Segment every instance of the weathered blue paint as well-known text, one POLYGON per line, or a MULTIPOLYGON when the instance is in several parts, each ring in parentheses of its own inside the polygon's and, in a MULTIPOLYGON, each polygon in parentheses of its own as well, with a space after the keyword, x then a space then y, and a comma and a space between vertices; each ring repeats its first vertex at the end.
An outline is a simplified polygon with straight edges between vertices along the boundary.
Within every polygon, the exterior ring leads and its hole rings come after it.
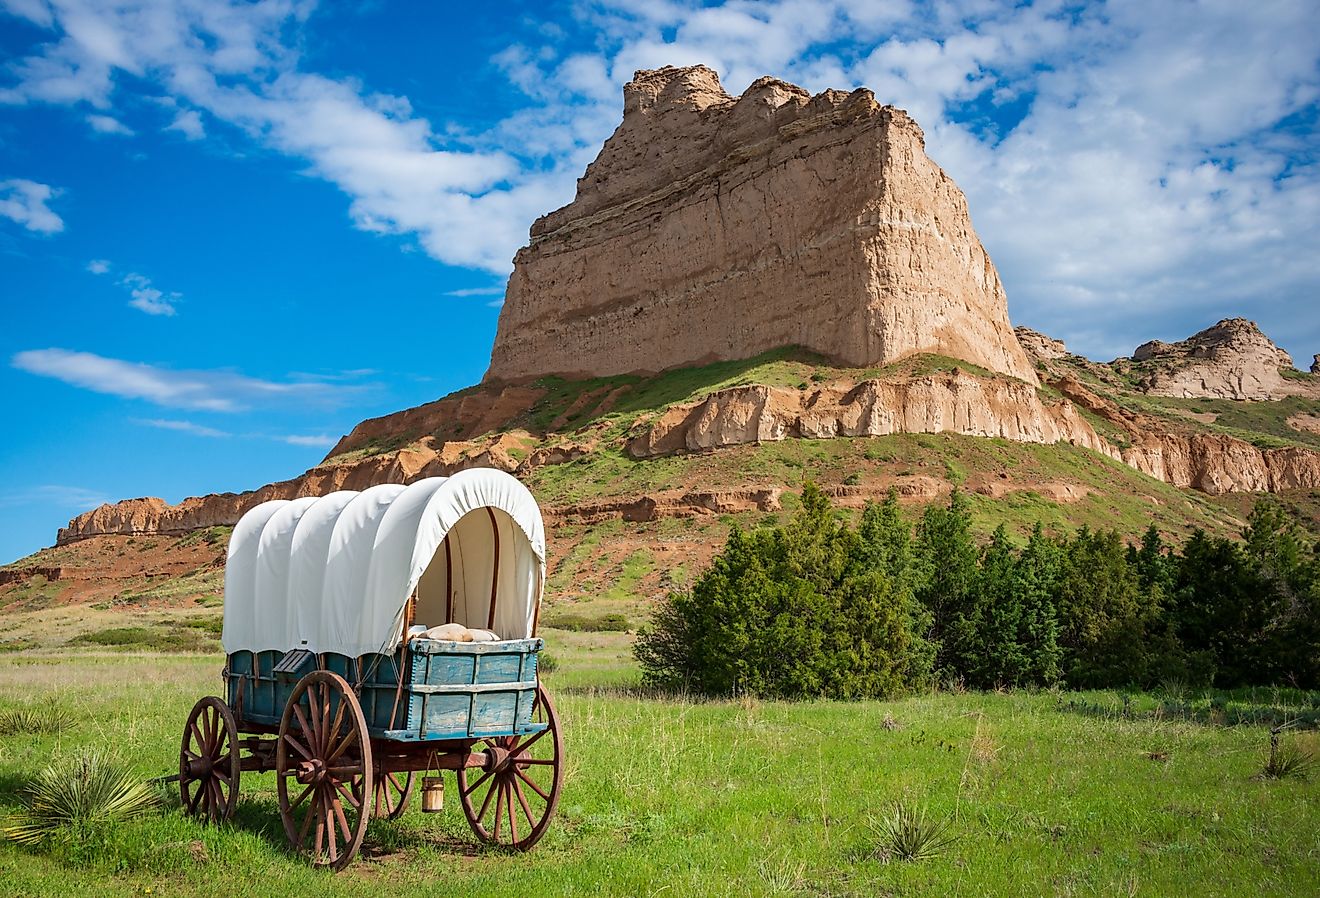
POLYGON ((545 728, 530 721, 537 683, 537 655, 543 644, 539 638, 494 643, 462 643, 416 640, 392 655, 368 654, 356 659, 330 652, 310 657, 291 671, 274 671, 286 653, 237 651, 229 656, 226 669, 227 699, 240 720, 277 726, 296 683, 310 671, 320 668, 338 673, 355 686, 372 737, 408 741, 479 738, 523 734, 545 728))

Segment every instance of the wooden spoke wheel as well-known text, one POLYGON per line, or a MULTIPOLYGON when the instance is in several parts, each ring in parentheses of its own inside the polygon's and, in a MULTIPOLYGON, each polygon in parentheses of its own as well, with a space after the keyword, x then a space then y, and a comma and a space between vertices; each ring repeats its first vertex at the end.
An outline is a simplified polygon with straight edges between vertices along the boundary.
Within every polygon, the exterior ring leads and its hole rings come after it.
POLYGON ((235 719, 227 704, 218 697, 208 696, 198 701, 190 712, 182 737, 179 767, 179 784, 181 801, 186 813, 210 823, 218 823, 231 817, 237 802, 240 771, 240 760, 235 719))
POLYGON ((375 773, 374 798, 371 812, 373 817, 397 820, 405 812, 415 787, 415 774, 411 771, 400 773, 382 771, 378 769, 375 773))
POLYGON ((524 736, 498 737, 474 744, 473 751, 485 750, 492 760, 483 771, 458 769, 457 779, 461 803, 466 817, 476 835, 484 841, 522 851, 530 849, 545 833, 557 804, 563 777, 562 738, 558 719, 548 693, 543 686, 538 686, 532 717, 533 721, 548 724, 546 729, 524 736))
POLYGON ((374 783, 370 738, 357 696, 342 677, 327 671, 313 671, 297 683, 283 712, 276 751, 276 766, 280 812, 287 836, 294 850, 308 855, 314 864, 340 870, 353 859, 361 845, 371 814, 371 805, 361 797, 373 795, 374 783))

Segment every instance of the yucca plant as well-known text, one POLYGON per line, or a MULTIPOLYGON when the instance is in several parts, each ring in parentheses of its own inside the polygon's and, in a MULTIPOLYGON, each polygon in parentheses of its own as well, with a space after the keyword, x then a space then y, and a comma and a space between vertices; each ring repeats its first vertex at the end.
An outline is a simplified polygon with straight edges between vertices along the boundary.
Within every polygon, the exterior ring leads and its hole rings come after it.
POLYGON ((5 836, 18 843, 32 845, 60 835, 72 835, 91 827, 124 821, 147 814, 159 805, 159 796, 149 785, 141 781, 121 762, 95 748, 80 750, 47 766, 34 779, 25 791, 24 817, 3 829, 5 836))
POLYGON ((1285 725, 1271 730, 1269 757, 1260 776, 1270 779, 1306 778, 1317 765, 1317 759, 1313 753, 1292 740, 1285 742, 1281 741, 1279 733, 1289 725, 1285 725))
POLYGON ((67 727, 67 720, 59 709, 47 707, 25 707, 0 710, 0 737, 23 734, 58 734, 67 727))
POLYGON ((903 860, 915 861, 935 857, 942 853, 958 839, 949 829, 949 821, 942 819, 928 818, 926 808, 908 802, 897 801, 887 815, 871 822, 871 827, 877 839, 876 854, 884 858, 896 857, 903 860))

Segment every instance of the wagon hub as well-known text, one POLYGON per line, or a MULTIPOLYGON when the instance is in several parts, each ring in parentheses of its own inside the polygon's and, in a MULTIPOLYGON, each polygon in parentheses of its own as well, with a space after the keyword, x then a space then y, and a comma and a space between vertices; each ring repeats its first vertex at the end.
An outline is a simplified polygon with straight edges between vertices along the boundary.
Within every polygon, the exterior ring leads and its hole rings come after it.
POLYGON ((493 745, 484 750, 487 756, 485 767, 486 771, 498 771, 504 768, 507 764, 509 760, 510 754, 507 749, 497 745, 493 745))
POLYGON ((188 775, 193 779, 203 779, 210 776, 213 766, 213 762, 210 757, 205 756, 187 760, 188 775))
POLYGON ((295 777, 298 783, 305 785, 322 782, 326 775, 326 767, 319 757, 299 763, 295 769, 295 777))

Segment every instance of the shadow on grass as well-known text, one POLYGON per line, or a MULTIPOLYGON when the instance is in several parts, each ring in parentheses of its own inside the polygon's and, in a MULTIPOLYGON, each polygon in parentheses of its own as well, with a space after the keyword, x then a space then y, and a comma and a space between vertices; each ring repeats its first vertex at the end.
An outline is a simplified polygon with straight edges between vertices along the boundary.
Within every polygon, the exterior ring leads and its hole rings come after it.
MULTIPOLYGON (((374 818, 368 823, 368 830, 358 855, 360 859, 380 860, 426 848, 452 856, 475 857, 491 854, 506 854, 509 849, 481 842, 473 835, 463 838, 438 822, 433 827, 419 821, 426 817, 411 807, 404 817, 398 821, 374 818)), ((255 835, 282 855, 305 862, 305 856, 293 850, 285 832, 277 800, 271 794, 241 794, 233 817, 223 825, 255 835)), ((166 805, 168 813, 183 813, 176 787, 166 805)))
POLYGON ((24 793, 32 781, 29 777, 12 773, 2 773, 0 777, 0 807, 17 809, 25 806, 24 793))
POLYGON ((1234 726, 1250 726, 1270 729, 1286 725, 1299 729, 1320 729, 1320 695, 1300 696, 1298 701, 1260 701, 1254 696, 1238 699, 1231 694, 1210 693, 1202 699, 1161 698, 1142 695, 1117 695, 1111 700, 1092 700, 1085 697, 1059 698, 1057 707, 1061 712, 1099 719, 1156 722, 1160 721, 1183 722, 1215 727, 1234 726))
POLYGON ((712 702, 726 700, 719 697, 711 697, 684 691, 645 686, 637 684, 621 685, 583 685, 556 687, 553 692, 554 695, 567 695, 597 698, 617 698, 664 701, 686 703, 712 702))

